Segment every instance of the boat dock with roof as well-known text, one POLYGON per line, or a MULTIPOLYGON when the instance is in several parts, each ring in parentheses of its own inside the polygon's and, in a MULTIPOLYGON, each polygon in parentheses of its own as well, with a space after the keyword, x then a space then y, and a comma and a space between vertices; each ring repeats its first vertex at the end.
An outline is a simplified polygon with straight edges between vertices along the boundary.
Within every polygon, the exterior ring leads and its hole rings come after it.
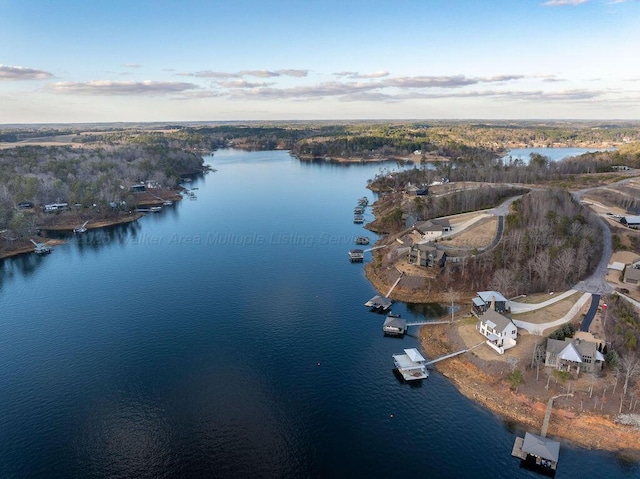
POLYGON ((392 356, 397 370, 401 375, 405 381, 412 381, 425 379, 429 376, 426 367, 426 360, 415 347, 410 349, 404 349, 404 354, 395 354, 392 356))
POLYGON ((560 443, 551 439, 526 432, 524 438, 516 437, 512 452, 512 456, 520 458, 522 462, 522 467, 533 470, 552 477, 555 475, 559 454, 560 443))
POLYGON ((380 296, 381 295, 376 295, 364 304, 367 307, 369 307, 371 312, 375 312, 384 314, 390 309, 392 304, 392 300, 388 298, 380 296))
POLYGON ((351 262, 363 262, 364 258, 364 250, 360 249, 353 249, 348 252, 349 258, 351 262))

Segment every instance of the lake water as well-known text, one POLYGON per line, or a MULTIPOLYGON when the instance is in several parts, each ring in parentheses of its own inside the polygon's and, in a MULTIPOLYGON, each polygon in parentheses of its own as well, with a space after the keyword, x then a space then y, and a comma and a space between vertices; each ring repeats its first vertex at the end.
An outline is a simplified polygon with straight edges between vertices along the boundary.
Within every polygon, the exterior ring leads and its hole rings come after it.
POLYGON ((508 162, 509 158, 514 160, 518 159, 528 163, 530 159, 530 154, 536 153, 546 157, 553 161, 559 161, 567 158, 581 155, 590 152, 603 151, 607 151, 612 149, 600 149, 594 148, 592 149, 567 147, 569 148, 515 148, 510 150, 502 159, 508 162))
MULTIPOLYGON (((510 453, 516 435, 524 431, 506 423, 459 394, 450 382, 434 371, 428 380, 416 386, 401 384, 392 372, 392 354, 417 345, 416 337, 384 338, 381 329, 383 317, 369 312, 362 304, 375 294, 360 265, 348 263, 347 253, 354 235, 366 233, 351 221, 357 198, 369 194, 365 182, 379 171, 380 165, 343 165, 299 162, 284 152, 243 152, 227 149, 206 160, 218 170, 194 181, 198 201, 184 201, 132 224, 74 236, 47 257, 28 255, 0 263, 0 478, 154 478, 247 477, 326 478, 359 477, 506 478, 539 476, 521 469, 510 453)), ((606 453, 586 451, 563 442, 557 478, 640 477, 640 468, 606 453)), ((400 303, 393 310, 410 319, 421 317, 400 303)))

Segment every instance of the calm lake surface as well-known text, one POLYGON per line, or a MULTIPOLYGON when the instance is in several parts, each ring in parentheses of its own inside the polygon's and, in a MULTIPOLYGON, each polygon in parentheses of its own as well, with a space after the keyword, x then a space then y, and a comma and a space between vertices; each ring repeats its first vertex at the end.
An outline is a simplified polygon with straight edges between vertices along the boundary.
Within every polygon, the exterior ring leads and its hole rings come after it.
MULTIPOLYGON (((541 476, 519 469, 519 462, 509 455, 516 435, 523 433, 460 395, 447 380, 433 370, 429 379, 417 387, 399 383, 392 371, 392 354, 418 345, 416 338, 393 339, 382 336, 383 317, 369 312, 362 304, 375 294, 360 264, 350 264, 347 257, 354 236, 367 232, 351 222, 357 198, 372 194, 364 187, 381 166, 302 163, 282 151, 249 153, 224 149, 206 160, 219 171, 194 180, 198 201, 185 201, 133 224, 75 236, 44 258, 28 255, 0 262, 0 478, 42 478, 359 477, 504 478, 541 476)), ((606 453, 586 451, 563 442, 557 478, 640 477, 640 468, 606 453)), ((398 303, 393 310, 410 319, 423 317, 398 303)))
POLYGON ((566 158, 577 156, 590 152, 605 151, 614 150, 612 149, 602 149, 594 148, 590 149, 586 148, 580 148, 569 147, 565 148, 523 148, 511 149, 502 159, 508 161, 510 158, 514 160, 518 159, 528 163, 530 159, 530 154, 536 153, 546 157, 553 161, 559 161, 566 158))

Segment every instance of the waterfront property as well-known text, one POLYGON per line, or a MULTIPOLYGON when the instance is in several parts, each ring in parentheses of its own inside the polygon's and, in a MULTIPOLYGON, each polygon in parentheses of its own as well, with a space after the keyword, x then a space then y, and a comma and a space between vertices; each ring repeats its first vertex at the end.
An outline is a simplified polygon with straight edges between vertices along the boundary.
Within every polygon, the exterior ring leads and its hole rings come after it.
POLYGON ((486 312, 487 310, 492 309, 498 313, 505 312, 507 308, 507 300, 501 293, 494 291, 482 291, 477 293, 477 295, 473 300, 473 310, 480 315, 486 312))
POLYGON ((479 317, 476 328, 480 333, 487 338, 486 344, 496 351, 500 354, 504 354, 504 351, 516 346, 517 334, 517 328, 513 322, 508 318, 500 314, 493 310, 488 309, 483 315, 479 317))
POLYGON ((412 381, 428 378, 428 373, 426 369, 426 360, 415 347, 410 349, 404 349, 404 354, 395 354, 392 356, 397 370, 405 381, 412 381))
POLYGON ((559 457, 560 442, 526 432, 524 438, 517 436, 512 451, 512 456, 522 459, 521 466, 554 477, 559 457))
POLYGON ((446 261, 447 257, 446 253, 444 251, 440 250, 426 242, 422 242, 413 244, 410 249, 407 258, 408 263, 424 267, 431 267, 436 265, 443 267, 446 261))
POLYGON ((545 358, 545 365, 559 370, 573 371, 579 374, 581 370, 588 372, 596 372, 601 371, 605 360, 604 355, 599 351, 597 343, 580 339, 565 338, 564 341, 552 339, 547 339, 545 358))

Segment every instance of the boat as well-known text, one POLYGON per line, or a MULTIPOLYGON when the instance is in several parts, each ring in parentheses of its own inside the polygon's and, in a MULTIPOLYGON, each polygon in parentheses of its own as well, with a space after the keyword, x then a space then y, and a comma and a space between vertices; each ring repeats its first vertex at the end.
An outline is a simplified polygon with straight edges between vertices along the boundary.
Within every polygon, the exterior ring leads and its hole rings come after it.
POLYGON ((361 206, 365 206, 366 207, 368 205, 369 201, 367 197, 363 197, 358 200, 358 204, 361 206))
POLYGON ((368 245, 370 242, 369 238, 365 236, 359 236, 355 238, 355 244, 360 245, 368 245))
POLYGON ((159 212, 163 209, 162 208, 161 206, 153 206, 149 208, 150 213, 151 212, 155 212, 153 213, 159 212))
POLYGON ((173 205, 173 201, 169 200, 165 200, 163 203, 163 206, 169 206, 173 205))

